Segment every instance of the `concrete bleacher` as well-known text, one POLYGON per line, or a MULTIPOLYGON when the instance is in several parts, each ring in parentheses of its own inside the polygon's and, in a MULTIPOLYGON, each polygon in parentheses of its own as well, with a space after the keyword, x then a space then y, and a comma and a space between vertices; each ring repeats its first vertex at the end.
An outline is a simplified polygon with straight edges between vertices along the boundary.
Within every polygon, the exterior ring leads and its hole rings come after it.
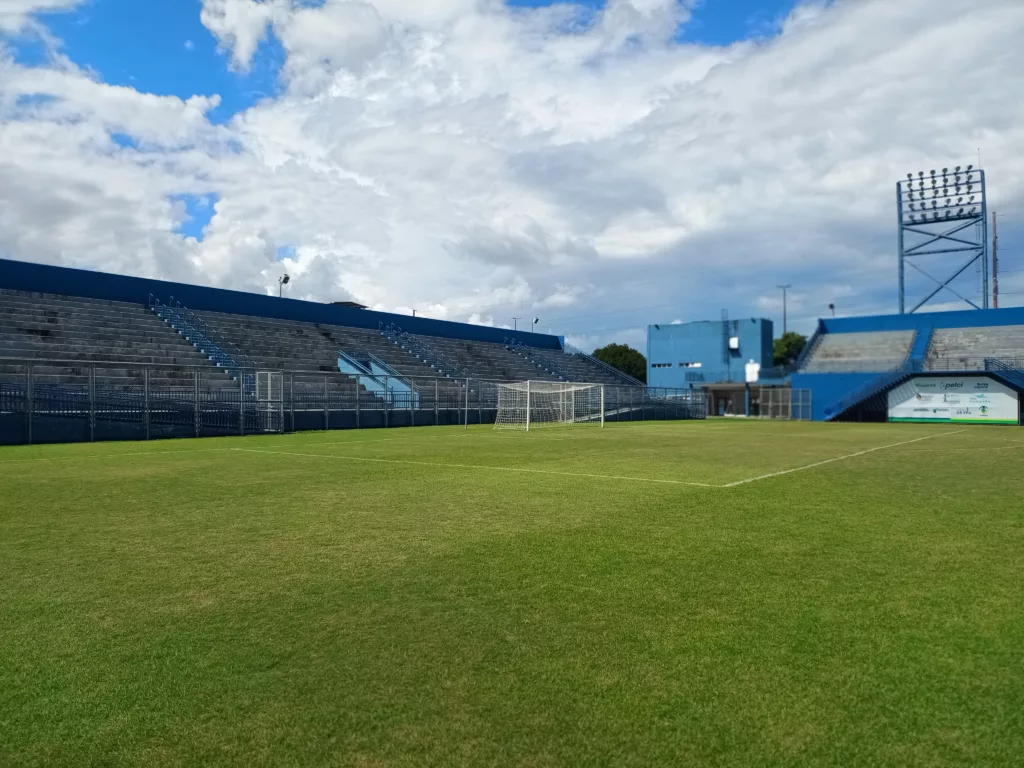
POLYGON ((419 342, 432 349, 436 350, 457 364, 467 377, 503 381, 520 380, 554 380, 553 376, 547 375, 531 363, 511 351, 501 344, 434 337, 418 336, 419 342))
POLYGON ((567 380, 581 382, 621 386, 636 385, 623 374, 620 374, 596 363, 584 355, 580 354, 567 354, 559 350, 531 349, 528 354, 539 362, 552 370, 562 373, 567 380))
POLYGON ((407 376, 438 377, 439 373, 429 365, 409 354, 377 332, 346 327, 203 311, 196 313, 221 335, 249 355, 259 368, 270 370, 318 372, 338 372, 338 350, 358 359, 369 353, 381 358, 398 373, 407 376))
POLYGON ((1013 361, 1024 360, 1024 325, 997 326, 936 329, 933 333, 925 359, 925 368, 936 370, 985 370, 985 358, 994 358, 1013 361))
POLYGON ((882 372, 897 368, 907 360, 915 337, 915 330, 899 330, 850 333, 829 333, 819 336, 800 372, 806 373, 882 372))
MULTIPOLYGON (((0 290, 0 357, 31 360, 33 377, 40 383, 48 381, 78 385, 87 383, 89 363, 100 364, 95 373, 105 386, 138 386, 142 380, 141 369, 150 365, 150 386, 186 386, 192 384, 195 367, 202 369, 203 387, 228 387, 234 385, 228 373, 214 365, 176 332, 141 304, 6 290, 0 290), (62 364, 47 364, 57 360, 62 364)), ((25 364, 0 363, 0 377, 8 378, 24 376, 25 364)))

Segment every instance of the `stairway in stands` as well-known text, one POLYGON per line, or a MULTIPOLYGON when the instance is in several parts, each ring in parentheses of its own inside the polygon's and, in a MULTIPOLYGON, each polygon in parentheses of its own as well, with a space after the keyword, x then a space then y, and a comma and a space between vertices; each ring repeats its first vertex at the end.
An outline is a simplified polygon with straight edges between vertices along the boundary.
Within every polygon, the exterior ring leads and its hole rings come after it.
MULTIPOLYGON (((48 378, 66 384, 87 384, 89 363, 103 363, 103 376, 107 386, 138 385, 142 367, 151 366, 150 384, 154 386, 191 386, 195 367, 203 369, 204 387, 233 387, 230 375, 213 365, 189 343, 141 304, 5 290, 0 290, 0 357, 32 361, 33 374, 41 380, 48 378)), ((23 376, 25 366, 8 361, 0 361, 0 379, 23 376)))

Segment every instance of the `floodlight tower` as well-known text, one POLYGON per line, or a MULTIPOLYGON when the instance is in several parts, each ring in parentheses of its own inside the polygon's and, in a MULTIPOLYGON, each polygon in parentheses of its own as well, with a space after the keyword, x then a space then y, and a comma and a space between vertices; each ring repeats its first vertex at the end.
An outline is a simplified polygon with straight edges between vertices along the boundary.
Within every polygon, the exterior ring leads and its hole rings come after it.
POLYGON ((914 313, 943 290, 948 291, 976 309, 989 309, 989 276, 986 187, 984 171, 968 164, 965 169, 960 166, 907 175, 907 179, 897 183, 899 235, 899 314, 914 313), (966 259, 953 273, 942 281, 918 265, 919 257, 960 254, 966 259), (938 286, 907 310, 905 275, 907 265, 934 282, 938 286), (981 306, 954 289, 951 284, 974 264, 980 264, 981 284, 981 306))

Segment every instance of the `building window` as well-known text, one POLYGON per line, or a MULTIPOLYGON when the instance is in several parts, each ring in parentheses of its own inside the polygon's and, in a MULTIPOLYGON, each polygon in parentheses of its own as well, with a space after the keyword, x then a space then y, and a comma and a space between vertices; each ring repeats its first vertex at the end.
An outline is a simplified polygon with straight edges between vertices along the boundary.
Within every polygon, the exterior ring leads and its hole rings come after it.
POLYGON ((672 363, 652 363, 651 366, 653 368, 668 368, 672 367, 672 363))
POLYGON ((678 367, 685 368, 701 368, 703 363, 699 362, 680 362, 678 367))

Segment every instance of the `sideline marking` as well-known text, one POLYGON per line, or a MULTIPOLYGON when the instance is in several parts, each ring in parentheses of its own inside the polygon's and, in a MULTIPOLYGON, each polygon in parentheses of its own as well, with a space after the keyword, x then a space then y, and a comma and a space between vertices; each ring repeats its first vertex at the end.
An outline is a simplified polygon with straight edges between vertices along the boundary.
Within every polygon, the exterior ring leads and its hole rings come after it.
POLYGON ((447 463, 375 458, 276 451, 240 448, 231 449, 241 452, 341 460, 376 463, 424 466, 442 468, 469 469, 553 475, 558 476, 599 479, 620 480, 660 484, 692 486, 710 488, 720 488, 725 486, 669 479, 656 479, 626 476, 616 476, 586 473, 561 472, 550 470, 482 465, 471 465, 456 463, 447 463))
POLYGON ((841 456, 824 460, 803 466, 762 475, 733 482, 717 487, 730 488, 758 481, 814 468, 847 459, 857 457, 878 451, 919 442, 939 437, 962 433, 966 431, 962 429, 949 432, 926 436, 902 442, 880 446, 841 456))

